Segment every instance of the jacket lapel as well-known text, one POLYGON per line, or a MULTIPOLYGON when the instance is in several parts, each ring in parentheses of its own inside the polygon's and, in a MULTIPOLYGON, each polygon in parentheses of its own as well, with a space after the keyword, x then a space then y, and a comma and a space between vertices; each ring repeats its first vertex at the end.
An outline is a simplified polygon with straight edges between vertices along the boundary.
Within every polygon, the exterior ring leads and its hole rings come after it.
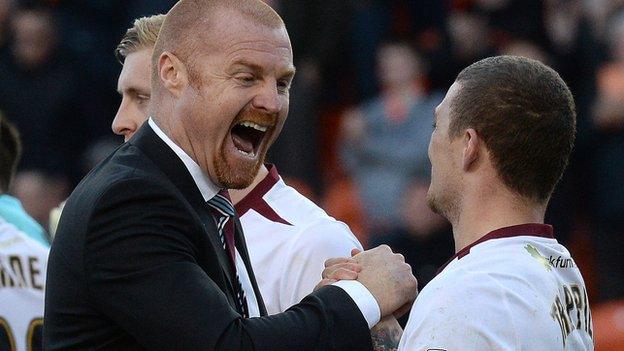
POLYGON ((212 250, 216 256, 226 281, 227 286, 230 291, 229 298, 234 298, 235 292, 233 281, 235 277, 231 261, 222 246, 214 219, 208 208, 195 182, 184 164, 171 148, 159 137, 155 133, 148 123, 144 123, 129 142, 140 149, 153 163, 157 165, 166 176, 179 190, 190 204, 200 218, 206 233, 212 246, 212 250))

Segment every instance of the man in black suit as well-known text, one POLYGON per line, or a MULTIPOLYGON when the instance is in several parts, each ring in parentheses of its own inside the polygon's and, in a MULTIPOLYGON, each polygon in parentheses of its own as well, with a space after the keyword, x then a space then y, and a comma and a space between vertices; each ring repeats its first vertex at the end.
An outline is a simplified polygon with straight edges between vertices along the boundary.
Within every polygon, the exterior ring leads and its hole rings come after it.
POLYGON ((288 111, 288 91, 294 72, 291 46, 280 16, 259 0, 230 1, 202 0, 182 0, 168 13, 154 50, 150 118, 130 141, 122 146, 83 180, 67 201, 51 251, 47 282, 44 345, 47 349, 164 350, 371 350, 370 327, 415 299, 416 281, 402 258, 383 246, 357 255, 358 279, 322 287, 284 313, 267 317, 248 258, 243 235, 225 189, 246 187, 253 179, 264 158, 268 146, 278 136, 288 111))

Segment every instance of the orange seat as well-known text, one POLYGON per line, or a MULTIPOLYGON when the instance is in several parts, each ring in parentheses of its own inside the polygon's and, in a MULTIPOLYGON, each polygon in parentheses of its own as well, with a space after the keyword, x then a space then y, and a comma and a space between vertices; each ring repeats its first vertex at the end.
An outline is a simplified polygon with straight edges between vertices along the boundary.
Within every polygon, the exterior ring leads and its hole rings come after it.
POLYGON ((624 350, 624 300, 619 301, 609 302, 592 307, 592 314, 594 330, 595 351, 620 351, 624 350))

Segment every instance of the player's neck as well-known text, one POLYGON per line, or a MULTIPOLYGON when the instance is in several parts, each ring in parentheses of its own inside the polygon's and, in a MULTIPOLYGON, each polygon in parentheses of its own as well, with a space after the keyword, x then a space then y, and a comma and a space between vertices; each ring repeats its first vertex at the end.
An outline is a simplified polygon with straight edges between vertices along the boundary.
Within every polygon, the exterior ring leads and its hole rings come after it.
POLYGON ((265 165, 262 165, 259 170, 251 185, 243 189, 232 189, 228 191, 232 200, 233 204, 237 204, 239 202, 253 190, 268 174, 269 172, 265 165))
POLYGON ((473 196, 468 196, 463 199, 461 212, 457 219, 453 223, 453 232, 455 243, 455 250, 457 252, 481 238, 481 237, 494 230, 510 226, 529 223, 543 223, 546 209, 546 205, 536 205, 509 193, 503 194, 493 194, 489 197, 473 196))

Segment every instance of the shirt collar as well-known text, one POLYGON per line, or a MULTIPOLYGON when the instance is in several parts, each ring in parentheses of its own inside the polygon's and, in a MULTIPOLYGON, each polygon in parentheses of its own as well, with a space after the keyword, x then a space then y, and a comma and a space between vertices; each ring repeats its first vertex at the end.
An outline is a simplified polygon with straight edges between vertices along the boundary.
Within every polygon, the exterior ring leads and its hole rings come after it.
POLYGON ((439 268, 438 273, 439 273, 451 262, 456 258, 460 259, 470 253, 471 248, 479 244, 489 240, 519 236, 533 236, 553 239, 553 227, 550 225, 538 223, 529 223, 523 224, 501 228, 490 232, 474 242, 459 251, 449 260, 445 264, 439 268))
POLYGON ((246 196, 235 205, 236 211, 239 215, 241 217, 251 209, 255 210, 259 214, 271 221, 288 225, 292 225, 278 214, 266 201, 264 197, 281 179, 276 167, 271 164, 265 164, 269 172, 262 181, 255 186, 246 196))
POLYGON ((151 117, 148 120, 149 126, 153 129, 157 136, 164 141, 181 160, 184 164, 195 182, 205 201, 210 200, 219 192, 220 188, 210 180, 210 178, 206 175, 195 161, 181 148, 162 131, 151 117))

